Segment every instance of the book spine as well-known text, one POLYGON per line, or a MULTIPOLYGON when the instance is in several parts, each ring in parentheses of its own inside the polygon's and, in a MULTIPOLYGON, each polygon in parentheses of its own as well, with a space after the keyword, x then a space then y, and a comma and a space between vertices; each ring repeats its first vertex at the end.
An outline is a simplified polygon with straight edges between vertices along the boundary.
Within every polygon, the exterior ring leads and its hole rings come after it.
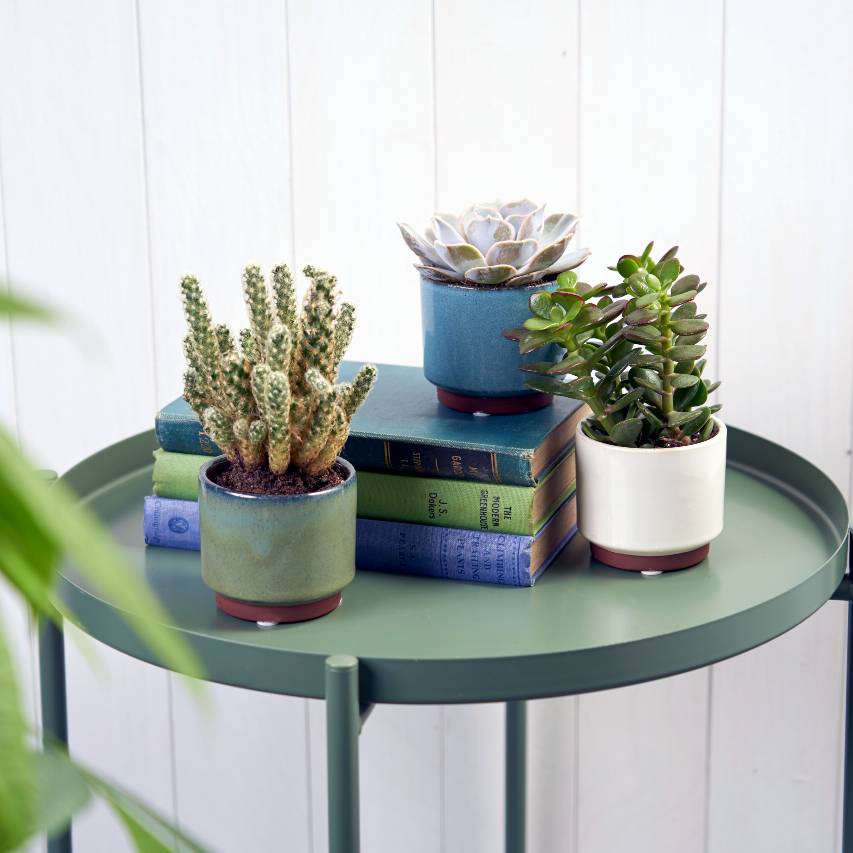
POLYGON ((154 453, 154 463, 152 476, 154 496, 193 501, 198 501, 198 478, 200 467, 211 460, 209 456, 171 452, 158 448, 154 453))
POLYGON ((144 537, 146 545, 175 548, 187 550, 200 550, 200 531, 198 502, 193 501, 172 499, 155 496, 146 496, 144 500, 144 515, 143 519, 144 537))
POLYGON ((458 448, 365 436, 350 435, 341 454, 358 469, 379 472, 385 471, 412 476, 450 478, 482 482, 524 486, 532 486, 535 482, 532 472, 532 458, 524 455, 505 452, 494 452, 484 449, 458 448))
POLYGON ((361 471, 358 475, 358 513, 360 517, 496 533, 505 533, 526 536, 534 532, 531 514, 535 489, 522 487, 444 479, 409 477, 361 471))
POLYGON ((194 417, 166 417, 159 413, 155 419, 155 431, 160 447, 164 450, 171 452, 211 456, 221 455, 221 451, 208 435, 202 430, 200 422, 194 417))
MULTIPOLYGON (((356 564, 358 569, 522 587, 532 586, 534 579, 530 572, 532 537, 498 534, 365 519, 357 519, 356 564)), ((146 545, 198 551, 200 547, 200 532, 198 506, 197 502, 148 496, 144 500, 144 536, 146 545)))
POLYGON ((356 566, 361 570, 371 570, 512 586, 533 586, 530 572, 532 537, 511 535, 359 518, 357 522, 356 566))

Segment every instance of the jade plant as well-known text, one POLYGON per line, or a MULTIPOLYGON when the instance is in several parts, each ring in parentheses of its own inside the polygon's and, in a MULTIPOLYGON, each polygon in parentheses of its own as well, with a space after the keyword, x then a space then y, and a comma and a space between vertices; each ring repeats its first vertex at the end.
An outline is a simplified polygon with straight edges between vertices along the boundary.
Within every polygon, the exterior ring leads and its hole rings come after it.
POLYGON ((425 277, 438 282, 471 286, 519 287, 529 285, 580 265, 590 253, 585 249, 568 252, 567 248, 577 227, 578 219, 570 214, 555 213, 545 217, 545 206, 524 199, 501 205, 497 202, 472 206, 460 215, 436 213, 422 236, 406 223, 397 223, 406 243, 423 263, 415 265, 425 277))
POLYGON ((583 423, 583 430, 590 439, 624 447, 675 447, 709 439, 715 432, 714 414, 721 406, 708 404, 709 394, 719 385, 703 379, 705 347, 701 342, 709 329, 705 314, 698 313, 695 297, 707 286, 696 274, 684 274, 675 246, 655 262, 651 242, 640 255, 623 255, 613 268, 623 279, 616 285, 598 284, 593 286, 579 281, 574 271, 559 274, 555 292, 535 292, 529 299, 531 314, 522 328, 505 331, 505 337, 518 341, 522 355, 554 342, 566 351, 560 361, 526 363, 522 369, 539 375, 526 382, 533 389, 582 400, 593 412, 583 423))
POLYGON ((301 313, 297 309, 294 281, 288 266, 282 265, 272 270, 272 295, 258 266, 248 266, 243 273, 243 288, 251 325, 240 332, 238 346, 227 325, 214 325, 197 279, 187 275, 181 282, 184 310, 189 330, 183 345, 188 366, 184 378, 184 395, 208 433, 232 463, 251 469, 267 466, 273 474, 283 474, 291 465, 313 476, 331 469, 347 438, 350 421, 375 381, 376 367, 365 364, 350 383, 336 384, 337 371, 353 332, 355 313, 352 305, 344 302, 337 311, 336 277, 307 265, 303 270, 310 282, 301 313))

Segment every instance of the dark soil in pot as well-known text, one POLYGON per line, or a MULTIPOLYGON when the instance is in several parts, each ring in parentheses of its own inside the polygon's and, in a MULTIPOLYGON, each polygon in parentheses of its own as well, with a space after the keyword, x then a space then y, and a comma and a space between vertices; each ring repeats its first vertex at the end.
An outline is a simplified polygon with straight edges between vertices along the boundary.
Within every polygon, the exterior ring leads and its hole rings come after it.
POLYGON ((275 474, 265 467, 248 469, 241 464, 225 461, 209 470, 208 476, 214 483, 230 491, 242 494, 263 495, 299 495, 323 491, 338 485, 347 479, 347 471, 337 464, 327 471, 317 475, 311 475, 299 469, 289 468, 284 474, 275 474))

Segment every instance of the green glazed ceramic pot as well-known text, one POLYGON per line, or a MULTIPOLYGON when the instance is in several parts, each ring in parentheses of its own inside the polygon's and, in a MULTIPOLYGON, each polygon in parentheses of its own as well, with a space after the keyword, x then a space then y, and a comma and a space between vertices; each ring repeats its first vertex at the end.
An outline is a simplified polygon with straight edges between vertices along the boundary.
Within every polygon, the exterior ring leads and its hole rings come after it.
POLYGON ((319 492, 290 496, 248 495, 230 491, 213 482, 209 475, 226 462, 224 455, 206 463, 199 472, 199 499, 202 577, 205 583, 216 592, 219 607, 233 616, 259 622, 279 622, 302 621, 331 612, 340 602, 342 589, 352 581, 355 573, 356 492, 356 472, 350 463, 339 457, 337 462, 348 474, 343 483, 319 492))

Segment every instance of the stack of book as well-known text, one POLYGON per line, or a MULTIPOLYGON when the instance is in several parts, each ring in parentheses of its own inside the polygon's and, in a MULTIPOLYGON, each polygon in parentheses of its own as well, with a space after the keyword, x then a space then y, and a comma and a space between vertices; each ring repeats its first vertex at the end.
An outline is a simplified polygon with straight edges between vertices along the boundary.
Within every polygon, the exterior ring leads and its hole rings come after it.
MULTIPOLYGON (((472 416, 442 407, 419 368, 379 364, 377 384, 353 420, 343 454, 358 471, 357 568, 516 586, 531 586, 576 531, 574 432, 585 410, 574 400, 556 398, 553 405, 531 413, 502 416, 472 416)), ((162 408, 155 422, 160 449, 155 452, 153 495, 145 499, 145 538, 148 545, 199 549, 197 481, 199 467, 219 450, 203 432, 197 417, 182 398, 162 408)), ((351 379, 360 365, 345 361, 340 372, 341 382, 351 379)))

